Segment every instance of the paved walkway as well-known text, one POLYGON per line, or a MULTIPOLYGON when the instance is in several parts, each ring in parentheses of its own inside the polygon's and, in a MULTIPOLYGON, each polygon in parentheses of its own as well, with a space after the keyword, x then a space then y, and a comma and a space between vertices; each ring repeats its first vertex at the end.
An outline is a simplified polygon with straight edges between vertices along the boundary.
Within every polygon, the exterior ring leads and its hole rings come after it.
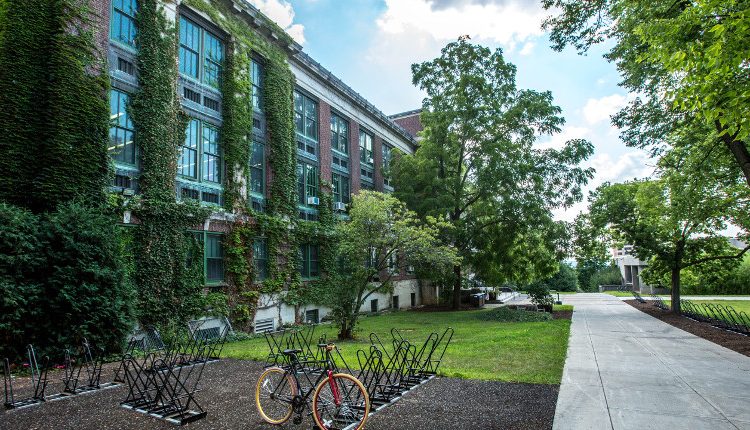
POLYGON ((567 358, 553 425, 554 430, 655 429, 678 430, 684 429, 695 430, 750 429, 750 358, 729 350, 671 326, 641 312, 611 295, 595 293, 564 296, 564 303, 575 305, 567 358))
MULTIPOLYGON (((750 301, 750 296, 693 296, 689 295, 687 296, 681 296, 681 299, 699 301, 750 301)), ((645 294, 641 297, 646 300, 655 300, 649 295, 645 295, 645 294)), ((631 300, 634 298, 631 296, 627 297, 618 297, 623 301, 627 300, 631 300)), ((669 300, 669 295, 661 295, 661 298, 669 300)))

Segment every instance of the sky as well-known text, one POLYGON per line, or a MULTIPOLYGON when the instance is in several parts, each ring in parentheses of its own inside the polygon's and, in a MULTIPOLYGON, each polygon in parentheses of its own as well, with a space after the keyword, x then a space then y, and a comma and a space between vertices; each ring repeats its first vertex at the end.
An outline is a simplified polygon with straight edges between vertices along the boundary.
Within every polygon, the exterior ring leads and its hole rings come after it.
MULTIPOLYGON (((596 168, 595 176, 585 189, 585 194, 605 182, 617 182, 650 176, 654 163, 643 150, 626 147, 620 140, 618 130, 611 125, 610 117, 634 97, 618 86, 619 75, 614 65, 601 58, 607 47, 597 47, 583 57, 573 50, 554 52, 540 24, 550 13, 542 9, 539 0, 248 0, 282 27, 303 46, 303 50, 388 115, 419 108, 425 94, 412 85, 410 64, 427 61, 439 56, 441 47, 463 35, 469 35, 473 43, 503 50, 505 58, 517 66, 517 88, 551 92, 557 105, 561 107, 566 123, 560 134, 539 138, 539 147, 561 147, 568 139, 581 138, 589 140, 595 147, 594 155, 583 165, 596 168)), ((574 207, 554 212, 557 219, 571 221, 587 206, 586 199, 574 207)))

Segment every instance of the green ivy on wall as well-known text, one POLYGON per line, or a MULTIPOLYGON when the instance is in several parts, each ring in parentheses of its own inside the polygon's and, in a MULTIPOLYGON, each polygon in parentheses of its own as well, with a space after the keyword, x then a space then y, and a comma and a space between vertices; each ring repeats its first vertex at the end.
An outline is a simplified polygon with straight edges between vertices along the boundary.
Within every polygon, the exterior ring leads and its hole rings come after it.
POLYGON ((98 205, 105 201, 105 188, 108 182, 109 164, 107 149, 109 121, 106 95, 109 87, 108 77, 96 50, 90 24, 94 16, 85 0, 35 0, 13 1, 5 0, 0 5, 0 118, 0 183, 0 200, 39 212, 54 209, 59 203, 76 200, 98 205))
POLYGON ((196 240, 188 233, 189 229, 200 226, 210 213, 209 209, 200 207, 198 203, 175 202, 175 178, 179 148, 185 137, 188 116, 182 111, 177 93, 177 46, 175 28, 167 19, 157 0, 140 0, 137 18, 138 32, 136 42, 138 48, 139 90, 133 95, 130 111, 136 130, 135 141, 141 152, 140 200, 133 204, 133 213, 140 223, 136 227, 134 248, 136 268, 134 279, 137 287, 139 320, 147 324, 167 325, 193 317, 201 313, 203 304, 203 266, 202 251, 196 240))

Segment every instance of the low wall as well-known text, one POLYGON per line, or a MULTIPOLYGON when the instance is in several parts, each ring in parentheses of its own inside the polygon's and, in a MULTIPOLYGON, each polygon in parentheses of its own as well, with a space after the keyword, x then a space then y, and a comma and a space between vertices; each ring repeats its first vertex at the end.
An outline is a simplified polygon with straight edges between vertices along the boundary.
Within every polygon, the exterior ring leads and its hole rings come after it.
MULTIPOLYGON (((621 285, 600 285, 598 286, 599 292, 613 291, 617 291, 622 289, 624 287, 621 285)), ((630 292, 630 289, 626 290, 630 292)))

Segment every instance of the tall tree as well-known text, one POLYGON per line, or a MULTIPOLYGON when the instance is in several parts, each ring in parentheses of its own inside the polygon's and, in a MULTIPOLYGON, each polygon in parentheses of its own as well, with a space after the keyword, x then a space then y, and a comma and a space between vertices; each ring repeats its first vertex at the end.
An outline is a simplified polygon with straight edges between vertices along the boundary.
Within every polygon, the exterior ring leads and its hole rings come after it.
POLYGON ((737 251, 729 247, 724 233, 729 223, 739 226, 747 226, 750 209, 750 192, 738 179, 738 175, 731 175, 736 169, 732 166, 723 168, 715 165, 717 160, 696 157, 687 150, 673 150, 659 162, 663 172, 658 179, 602 186, 591 196, 591 218, 594 224, 600 227, 609 226, 617 238, 634 245, 635 253, 640 259, 649 260, 650 270, 668 272, 671 278, 672 311, 680 314, 680 276, 683 269, 719 260, 739 259, 750 247, 737 251), (728 175, 716 175, 723 170, 730 171, 728 175))
POLYGON ((545 27, 550 30, 553 48, 560 50, 570 44, 583 53, 593 45, 609 39, 615 44, 605 57, 616 64, 623 77, 622 86, 641 96, 614 118, 616 125, 623 127, 623 139, 630 145, 648 147, 658 153, 663 147, 662 137, 680 126, 682 121, 696 119, 714 132, 713 146, 723 146, 726 153, 730 154, 750 186, 750 154, 746 143, 750 133, 750 78, 747 72, 748 44, 750 3, 740 0, 719 0, 648 2, 637 0, 542 0, 543 7, 561 12, 545 21, 545 27))
MULTIPOLYGON (((516 84, 516 67, 505 61, 501 49, 493 50, 460 39, 443 48, 440 58, 412 66, 413 83, 426 93, 421 119, 424 126, 423 139, 415 155, 399 157, 392 169, 398 197, 422 216, 432 215, 451 224, 444 239, 457 249, 465 264, 483 272, 478 274, 484 280, 500 273, 497 264, 514 260, 514 255, 536 254, 528 262, 533 271, 527 265, 507 263, 506 279, 531 276, 546 277, 557 268, 554 248, 563 228, 552 220, 551 210, 581 200, 581 188, 592 176, 592 170, 579 167, 579 163, 591 155, 594 147, 584 140, 572 140, 561 149, 536 149, 534 144, 539 136, 559 132, 564 122, 560 108, 552 104, 552 93, 517 89, 516 84)), ((462 264, 453 267, 453 308, 459 308, 462 272, 462 264)))

